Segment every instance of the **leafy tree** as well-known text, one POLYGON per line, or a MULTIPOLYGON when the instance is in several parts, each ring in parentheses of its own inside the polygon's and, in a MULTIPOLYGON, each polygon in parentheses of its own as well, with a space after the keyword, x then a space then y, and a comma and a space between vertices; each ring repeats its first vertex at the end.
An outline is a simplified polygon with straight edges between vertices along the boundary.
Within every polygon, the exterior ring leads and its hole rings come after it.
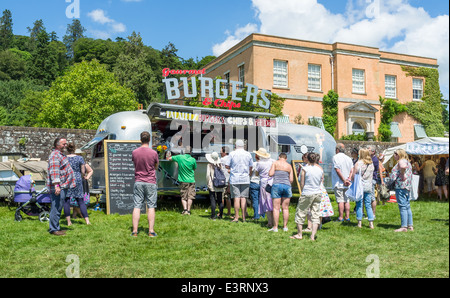
POLYGON ((27 27, 27 29, 30 34, 30 38, 28 39, 27 50, 31 52, 35 50, 37 42, 38 42, 38 35, 42 32, 46 32, 46 28, 45 27, 42 19, 38 19, 40 20, 36 20, 33 24, 33 27, 27 27))
POLYGON ((67 56, 72 59, 74 54, 74 50, 73 46, 76 41, 81 38, 84 38, 84 33, 86 30, 81 24, 80 20, 78 19, 73 19, 72 24, 68 24, 67 26, 66 35, 64 35, 63 40, 64 43, 67 49, 67 56))
MULTIPOLYGON (((3 125, 27 126, 26 122, 28 118, 33 118, 30 103, 27 98, 27 92, 41 92, 47 89, 45 86, 35 84, 27 80, 10 80, 8 81, 0 81, 0 105, 6 112, 6 116, 1 117, 3 125), (24 109, 24 107, 30 108, 29 111, 24 109), (23 104, 23 107, 19 108, 23 104)), ((37 112, 41 109, 39 105, 33 105, 37 112)))
POLYGON ((75 128, 82 129, 96 129, 103 119, 116 112, 131 110, 136 110, 138 104, 132 91, 128 88, 121 86, 115 77, 113 73, 107 71, 105 66, 100 64, 96 59, 89 62, 86 61, 73 65, 64 75, 57 78, 49 90, 42 93, 42 105, 41 110, 37 118, 37 125, 45 127, 75 128))
POLYGON ((10 48, 13 42, 14 34, 13 35, 12 24, 13 26, 11 10, 5 9, 3 13, 2 17, 0 17, 0 50, 4 50, 10 48))
POLYGON ((155 75, 147 61, 147 54, 140 35, 133 32, 131 36, 128 37, 128 41, 124 43, 122 52, 118 58, 114 68, 114 72, 119 80, 120 83, 134 91, 139 102, 146 107, 153 101, 158 98, 158 89, 159 85, 155 75))
POLYGON ((26 75, 26 60, 22 58, 20 54, 10 49, 0 51, 0 80, 18 80, 24 78, 26 75))
POLYGON ((84 60, 89 61, 96 59, 101 63, 107 65, 107 70, 112 71, 115 65, 117 58, 122 51, 123 43, 119 42, 114 42, 110 40, 95 39, 89 38, 79 38, 73 45, 74 54, 73 59, 73 63, 78 63, 84 60))
POLYGON ((182 64, 180 60, 180 58, 177 54, 178 50, 173 43, 169 42, 168 45, 165 46, 161 52, 161 63, 164 69, 165 68, 176 69, 180 69, 182 68, 182 64))
POLYGON ((31 66, 29 72, 30 78, 35 80, 41 84, 49 86, 53 81, 59 73, 58 55, 53 48, 49 46, 49 36, 44 29, 38 33, 35 49, 32 53, 32 57, 31 66))

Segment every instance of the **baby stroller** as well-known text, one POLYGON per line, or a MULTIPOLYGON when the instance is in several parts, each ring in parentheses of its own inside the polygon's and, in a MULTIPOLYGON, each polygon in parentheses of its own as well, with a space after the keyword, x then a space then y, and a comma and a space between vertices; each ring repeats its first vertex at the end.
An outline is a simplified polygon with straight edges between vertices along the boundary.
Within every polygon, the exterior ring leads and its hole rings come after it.
POLYGON ((46 187, 37 193, 34 187, 34 182, 31 178, 31 175, 24 175, 17 181, 14 190, 14 202, 18 203, 19 205, 15 212, 15 220, 20 222, 23 218, 22 217, 21 212, 30 216, 38 216, 41 222, 45 222, 49 221, 51 201, 50 195, 46 187))

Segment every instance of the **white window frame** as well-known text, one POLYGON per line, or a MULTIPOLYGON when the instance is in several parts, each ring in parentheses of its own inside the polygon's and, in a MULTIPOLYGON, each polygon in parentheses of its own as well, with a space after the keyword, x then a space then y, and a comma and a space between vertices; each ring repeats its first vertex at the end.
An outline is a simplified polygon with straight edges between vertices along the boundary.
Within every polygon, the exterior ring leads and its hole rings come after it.
POLYGON ((238 81, 242 83, 242 86, 240 87, 244 88, 245 84, 245 63, 242 63, 238 65, 238 81))
POLYGON ((361 69, 352 69, 352 93, 363 94, 365 94, 365 70, 361 69))
POLYGON ((321 65, 315 64, 308 64, 308 90, 317 91, 322 91, 321 84, 321 65))
POLYGON ((273 63, 273 86, 276 87, 284 88, 288 88, 288 61, 284 60, 274 60, 273 63))
POLYGON ((230 86, 230 72, 229 70, 225 72, 224 75, 224 80, 226 80, 225 86, 223 87, 227 87, 225 88, 229 90, 231 89, 230 86))
POLYGON ((413 88, 413 101, 421 101, 423 96, 423 79, 417 78, 413 78, 412 82, 413 88))
POLYGON ((396 78, 396 76, 390 75, 385 75, 385 98, 387 98, 396 99, 397 97, 396 78))

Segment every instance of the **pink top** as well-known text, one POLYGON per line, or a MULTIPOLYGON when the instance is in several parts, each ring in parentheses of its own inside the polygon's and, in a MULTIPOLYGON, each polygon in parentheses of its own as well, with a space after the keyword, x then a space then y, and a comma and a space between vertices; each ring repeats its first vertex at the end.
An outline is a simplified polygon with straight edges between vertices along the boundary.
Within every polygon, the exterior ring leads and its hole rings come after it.
POLYGON ((143 182, 147 183, 156 184, 156 174, 155 167, 159 160, 158 155, 154 150, 148 147, 139 147, 132 152, 132 160, 135 166, 135 182, 143 182))

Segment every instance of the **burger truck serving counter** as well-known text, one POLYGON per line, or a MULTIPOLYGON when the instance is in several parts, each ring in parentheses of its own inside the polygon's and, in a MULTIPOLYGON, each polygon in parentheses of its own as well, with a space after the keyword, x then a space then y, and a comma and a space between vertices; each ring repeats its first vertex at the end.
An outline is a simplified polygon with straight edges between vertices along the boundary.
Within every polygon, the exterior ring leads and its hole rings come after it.
MULTIPOLYGON (((166 93, 166 103, 151 103, 146 110, 120 112, 109 116, 100 124, 93 139, 80 149, 91 150, 91 164, 93 171, 91 193, 100 196, 100 202, 105 202, 107 213, 127 214, 133 212, 132 193, 134 182, 134 166, 131 160, 131 152, 140 145, 140 133, 147 130, 151 135, 151 147, 159 153, 160 161, 157 176, 158 196, 171 195, 179 191, 177 178, 178 174, 176 162, 166 160, 166 153, 170 151, 172 155, 182 154, 187 147, 191 147, 191 155, 197 160, 197 169, 195 173, 196 187, 197 191, 207 191, 206 171, 207 161, 205 155, 214 152, 220 153, 224 146, 228 152, 233 152, 236 139, 244 140, 246 150, 252 153, 263 147, 271 154, 271 158, 277 159, 281 151, 287 154, 289 163, 298 170, 298 165, 306 152, 314 152, 320 154, 320 163, 325 173, 324 185, 327 189, 331 189, 331 169, 336 143, 333 137, 326 131, 314 126, 278 122, 276 116, 270 113, 271 92, 267 90, 259 90, 256 85, 246 84, 246 98, 240 98, 242 82, 215 80, 201 76, 174 78, 166 78, 170 75, 177 74, 203 75, 204 71, 181 71, 164 69, 163 74, 166 93), (242 102, 258 107, 258 112, 240 110, 242 102), (201 100, 197 106, 174 104, 172 102, 192 103, 191 98, 198 98, 199 91, 201 100), (267 112, 260 112, 263 108, 267 112)), ((294 181, 293 190, 298 190, 298 184, 294 181)))

